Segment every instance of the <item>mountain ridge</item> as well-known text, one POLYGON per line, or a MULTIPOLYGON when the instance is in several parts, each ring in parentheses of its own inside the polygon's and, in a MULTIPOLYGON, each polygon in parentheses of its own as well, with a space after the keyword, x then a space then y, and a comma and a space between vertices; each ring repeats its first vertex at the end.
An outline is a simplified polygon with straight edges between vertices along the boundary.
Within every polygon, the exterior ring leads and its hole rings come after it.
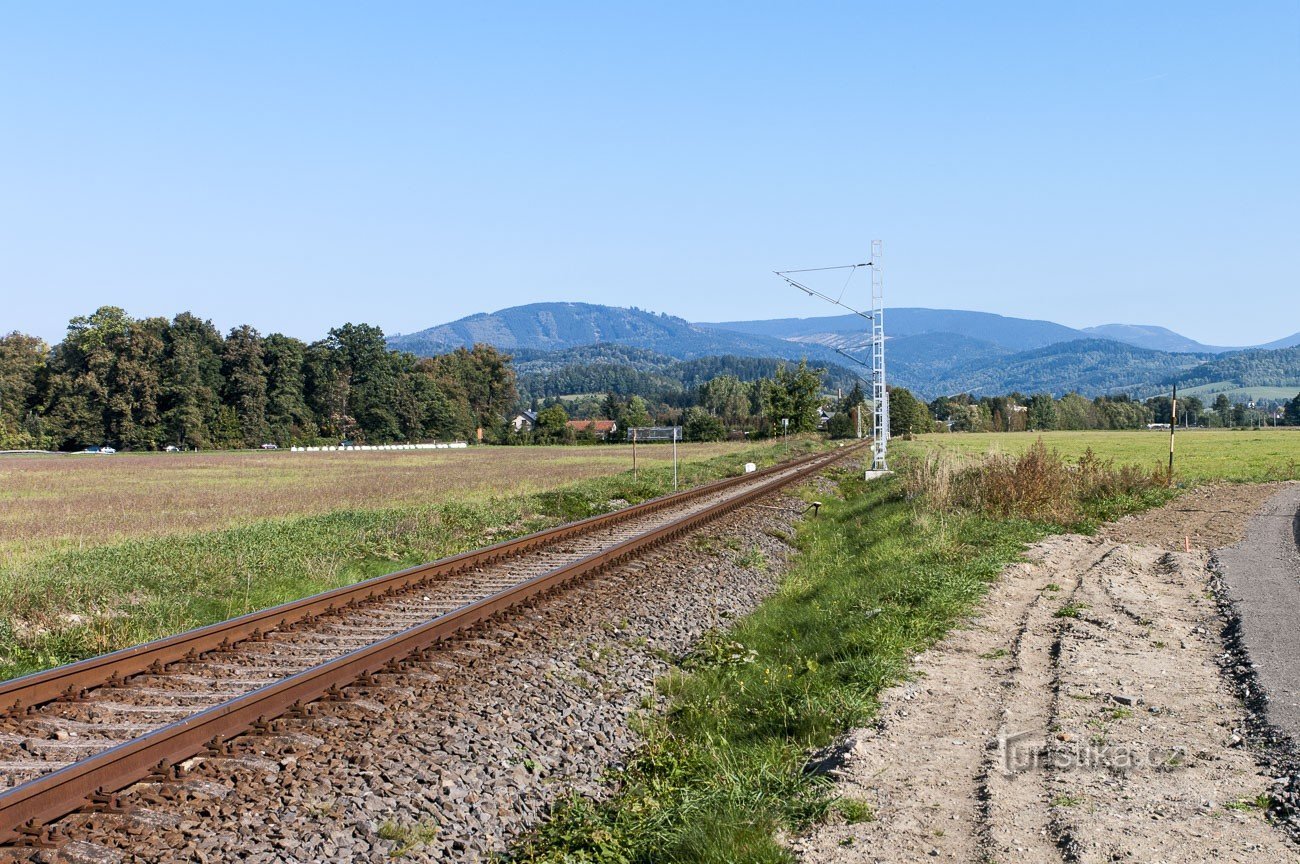
MULTIPOLYGON (((1163 392, 1175 381, 1228 390, 1249 386, 1288 386, 1300 377, 1300 349, 1290 353, 1286 347, 1239 349, 1205 346, 1165 328, 1149 325, 1105 325, 1080 330, 1051 322, 978 312, 901 307, 886 310, 887 356, 891 382, 928 398, 960 392, 1080 392, 1086 395, 1126 392, 1139 397, 1163 392), (1155 348, 1135 343, 1154 341, 1169 347, 1155 348)), ((578 372, 584 363, 600 365, 610 377, 620 365, 661 380, 669 362, 709 359, 715 369, 725 357, 794 362, 804 359, 817 366, 832 367, 837 381, 850 371, 863 373, 842 355, 865 361, 869 344, 865 320, 855 315, 745 322, 695 323, 663 313, 597 304, 556 302, 529 304, 471 316, 387 340, 392 348, 428 355, 483 341, 519 355, 520 368, 538 381, 584 380, 578 372)), ((1300 343, 1300 334, 1271 344, 1300 343)))

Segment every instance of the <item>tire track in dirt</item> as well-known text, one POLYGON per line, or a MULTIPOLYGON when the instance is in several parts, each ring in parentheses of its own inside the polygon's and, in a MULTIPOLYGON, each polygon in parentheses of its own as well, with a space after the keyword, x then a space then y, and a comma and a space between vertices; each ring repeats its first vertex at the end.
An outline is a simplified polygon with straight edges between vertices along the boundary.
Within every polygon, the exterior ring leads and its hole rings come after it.
POLYGON ((829 824, 791 843, 803 862, 830 864, 940 860, 976 862, 1060 862, 1160 861, 1300 862, 1296 847, 1265 821, 1253 802, 1270 784, 1234 733, 1245 713, 1218 669, 1220 619, 1208 588, 1208 556, 1067 534, 1049 538, 1029 549, 1027 561, 1007 568, 972 621, 917 658, 908 681, 883 693, 878 724, 850 735, 837 776, 837 794, 869 803, 876 818, 857 824, 829 824))

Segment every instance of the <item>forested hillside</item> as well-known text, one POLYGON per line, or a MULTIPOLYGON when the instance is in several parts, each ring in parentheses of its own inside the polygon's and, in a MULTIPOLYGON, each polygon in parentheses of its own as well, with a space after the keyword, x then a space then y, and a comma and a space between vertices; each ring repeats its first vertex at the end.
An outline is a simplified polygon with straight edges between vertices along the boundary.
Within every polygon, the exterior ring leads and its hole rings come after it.
POLYGON ((1254 350, 1238 352, 1226 355, 1192 369, 1177 379, 1184 386, 1222 385, 1221 389, 1257 386, 1282 387, 1294 385, 1300 387, 1300 346, 1271 350, 1254 350))
MULTIPOLYGON (((521 352, 515 358, 519 390, 524 402, 575 394, 610 393, 621 396, 638 395, 653 402, 679 404, 683 395, 720 376, 732 376, 746 383, 772 377, 783 360, 728 355, 679 360, 652 351, 602 343, 553 353, 521 352)), ((828 389, 851 389, 857 380, 856 374, 841 366, 829 364, 821 380, 828 389)))
POLYGON ((696 325, 676 317, 642 310, 583 303, 537 303, 476 315, 414 333, 389 337, 390 347, 424 356, 485 342, 507 352, 562 351, 596 344, 610 344, 649 350, 678 359, 726 355, 777 358, 797 361, 803 358, 822 366, 837 359, 834 353, 818 345, 803 345, 772 337, 722 331, 696 325))
POLYGON ((138 449, 239 447, 345 439, 386 442, 467 437, 487 419, 493 429, 516 400, 514 375, 507 358, 488 346, 456 350, 430 359, 388 350, 381 330, 369 325, 346 324, 331 330, 325 338, 309 344, 281 334, 263 335, 249 325, 233 328, 224 337, 211 323, 186 312, 172 318, 133 319, 117 307, 103 307, 92 315, 74 318, 63 341, 51 348, 37 338, 15 333, 0 338, 0 448, 77 449, 91 444, 138 449))

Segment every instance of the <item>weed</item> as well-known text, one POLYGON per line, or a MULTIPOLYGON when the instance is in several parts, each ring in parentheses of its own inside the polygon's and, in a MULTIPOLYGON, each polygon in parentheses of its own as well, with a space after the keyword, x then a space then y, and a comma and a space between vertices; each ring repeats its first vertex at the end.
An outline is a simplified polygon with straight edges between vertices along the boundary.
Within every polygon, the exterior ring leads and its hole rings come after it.
POLYGON ((1088 608, 1088 604, 1076 603, 1070 603, 1062 607, 1054 613, 1054 617, 1059 618, 1069 618, 1076 619, 1080 617, 1082 612, 1088 608))
POLYGON ((765 570, 767 566, 767 558, 761 549, 757 545, 753 545, 748 551, 737 557, 736 562, 739 566, 749 569, 760 570, 765 570))
POLYGON ((1245 812, 1254 811, 1266 811, 1272 806, 1273 802, 1271 796, 1266 793, 1261 793, 1251 798, 1243 798, 1228 803, 1224 805, 1226 809, 1245 812))
POLYGON ((438 830, 437 823, 427 824, 402 825, 389 819, 380 826, 377 833, 380 838, 397 844, 388 853, 391 858, 403 857, 437 840, 438 830))
POLYGON ((847 824, 856 824, 874 821, 875 817, 874 811, 866 801, 860 799, 840 797, 834 800, 833 808, 847 824))

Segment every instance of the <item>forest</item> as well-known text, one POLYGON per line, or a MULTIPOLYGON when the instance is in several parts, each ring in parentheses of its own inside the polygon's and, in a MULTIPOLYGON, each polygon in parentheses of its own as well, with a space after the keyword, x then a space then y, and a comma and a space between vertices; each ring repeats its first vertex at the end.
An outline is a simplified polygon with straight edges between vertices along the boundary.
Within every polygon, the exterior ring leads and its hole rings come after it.
POLYGON ((343 324, 312 344, 278 333, 263 335, 249 325, 236 326, 223 336, 211 323, 186 312, 171 318, 132 318, 119 308, 108 306, 71 321, 65 339, 51 348, 38 338, 15 332, 0 338, 0 449, 79 449, 93 444, 140 450, 229 448, 331 442, 390 442, 468 438, 480 425, 495 429, 517 398, 509 357, 486 345, 458 349, 430 359, 388 350, 381 329, 366 324, 343 324))

